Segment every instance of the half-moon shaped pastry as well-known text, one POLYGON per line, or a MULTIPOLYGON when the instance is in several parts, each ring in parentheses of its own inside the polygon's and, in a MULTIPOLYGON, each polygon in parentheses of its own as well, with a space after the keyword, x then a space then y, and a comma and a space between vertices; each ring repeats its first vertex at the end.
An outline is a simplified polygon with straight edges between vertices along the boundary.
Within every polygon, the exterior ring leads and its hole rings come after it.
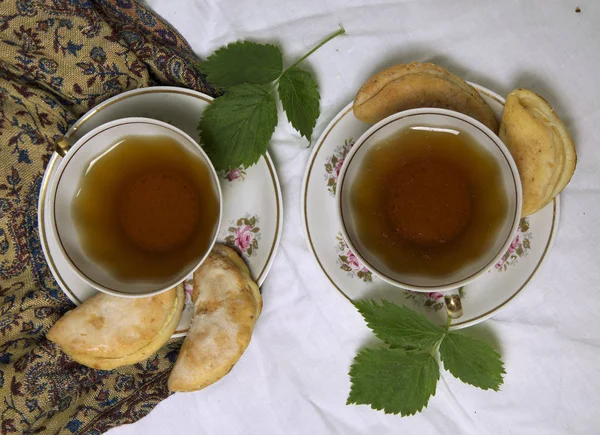
POLYGON ((374 124, 392 114, 409 109, 425 107, 450 109, 465 114, 480 121, 494 132, 498 133, 498 124, 494 112, 474 88, 459 77, 434 64, 414 62, 409 64, 402 64, 390 67, 376 74, 363 84, 356 95, 353 106, 354 115, 360 120, 367 123, 374 124))
POLYGON ((511 152, 519 171, 523 192, 523 201, 522 216, 531 215, 552 201, 566 186, 574 173, 577 159, 574 145, 564 124, 558 117, 552 107, 540 96, 526 89, 517 89, 509 93, 502 118, 499 136, 511 152))
POLYGON ((180 318, 184 301, 183 284, 156 296, 141 298, 125 298, 98 293, 73 310, 66 313, 47 333, 47 338, 59 345, 62 351, 81 364, 94 368, 108 370, 142 361, 160 349, 169 339, 175 330, 180 318))
POLYGON ((201 389, 219 380, 229 372, 241 356, 249 344, 255 324, 262 307, 262 299, 257 285, 251 278, 247 268, 243 261, 234 250, 222 245, 216 245, 209 256, 194 274, 194 285, 193 296, 195 311, 191 326, 169 378, 168 386, 171 391, 192 391, 201 389))

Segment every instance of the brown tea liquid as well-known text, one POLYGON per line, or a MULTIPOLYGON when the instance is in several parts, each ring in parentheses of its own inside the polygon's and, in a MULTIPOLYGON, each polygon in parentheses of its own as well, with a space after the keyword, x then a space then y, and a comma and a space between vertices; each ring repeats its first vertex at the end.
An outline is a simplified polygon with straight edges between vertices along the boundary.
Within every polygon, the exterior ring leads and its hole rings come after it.
POLYGON ((219 212, 218 193, 213 184, 211 170, 200 158, 187 151, 172 138, 131 136, 120 141, 106 153, 91 163, 79 187, 79 191, 72 205, 75 224, 85 252, 91 259, 104 267, 117 277, 124 280, 146 281, 169 279, 196 260, 199 252, 207 249, 214 235, 219 212))
POLYGON ((371 254, 397 273, 440 277, 452 274, 471 260, 479 257, 492 246, 496 232, 502 224, 508 212, 508 201, 503 188, 500 167, 489 152, 477 145, 468 134, 450 129, 446 132, 408 128, 392 139, 373 147, 365 156, 358 175, 351 188, 350 200, 360 242, 371 254))

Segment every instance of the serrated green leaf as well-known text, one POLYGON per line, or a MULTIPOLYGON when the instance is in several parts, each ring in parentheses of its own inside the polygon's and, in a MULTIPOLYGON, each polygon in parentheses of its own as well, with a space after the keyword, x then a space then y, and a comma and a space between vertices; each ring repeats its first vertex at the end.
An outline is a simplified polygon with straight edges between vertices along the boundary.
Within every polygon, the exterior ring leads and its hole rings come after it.
POLYGON ((310 140, 313 130, 320 112, 319 101, 320 103, 320 97, 317 84, 309 72, 303 70, 297 67, 292 67, 284 72, 279 81, 279 85, 278 89, 281 102, 288 119, 294 128, 303 136, 310 140))
POLYGON ((400 414, 404 416, 412 415, 422 410, 426 406, 431 396, 435 395, 437 382, 439 378, 439 367, 434 357, 428 353, 407 352, 402 349, 365 349, 357 355, 349 373, 352 385, 347 404, 367 404, 377 410, 382 410, 386 413, 400 414))
POLYGON ((376 301, 371 300, 355 301, 354 304, 376 336, 388 344, 403 347, 408 346, 428 350, 432 349, 444 335, 444 330, 439 326, 431 322, 424 316, 402 305, 397 305, 382 299, 380 306, 376 301))
POLYGON ((218 50, 205 61, 200 63, 199 67, 206 75, 209 82, 218 87, 227 88, 237 85, 246 84, 267 84, 279 77, 283 69, 282 54, 278 46, 267 44, 263 44, 247 41, 238 41, 218 50))
POLYGON ((455 333, 449 333, 440 346, 440 358, 444 365, 444 368, 449 371, 452 375, 464 382, 475 386, 485 390, 490 389, 497 391, 503 382, 504 367, 499 354, 488 344, 482 341, 463 335, 455 333))
POLYGON ((417 348, 418 347, 407 345, 401 346, 393 345, 388 346, 392 349, 402 349, 407 352, 415 351, 422 352, 424 352, 422 350, 417 348))
POLYGON ((248 167, 256 163, 267 150, 268 144, 277 123, 277 110, 275 100, 268 87, 263 85, 244 84, 232 87, 227 94, 214 100, 204 112, 199 124, 202 145, 217 170, 226 170, 240 166, 248 167))

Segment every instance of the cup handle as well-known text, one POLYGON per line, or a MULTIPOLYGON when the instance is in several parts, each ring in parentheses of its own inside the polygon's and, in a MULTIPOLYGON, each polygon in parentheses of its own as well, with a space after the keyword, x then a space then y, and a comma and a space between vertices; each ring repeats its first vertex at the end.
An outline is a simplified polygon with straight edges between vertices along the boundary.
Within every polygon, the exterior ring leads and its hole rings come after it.
POLYGON ((70 142, 68 141, 66 137, 63 137, 57 141, 55 147, 55 151, 62 157, 64 157, 69 150, 71 146, 70 142))
POLYGON ((446 295, 444 297, 448 318, 456 319, 460 318, 463 314, 463 311, 461 298, 459 294, 455 293, 456 294, 446 295))

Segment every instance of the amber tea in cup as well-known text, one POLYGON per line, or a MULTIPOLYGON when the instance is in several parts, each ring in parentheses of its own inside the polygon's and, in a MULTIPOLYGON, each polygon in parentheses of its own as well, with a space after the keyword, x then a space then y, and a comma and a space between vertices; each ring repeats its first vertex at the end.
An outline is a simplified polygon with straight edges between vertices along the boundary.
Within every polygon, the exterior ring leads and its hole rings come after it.
POLYGON ((202 263, 212 248, 219 232, 222 210, 222 195, 218 176, 207 155, 193 138, 176 127, 158 120, 137 117, 119 119, 98 126, 72 144, 68 144, 68 137, 63 140, 64 156, 57 169, 57 175, 48 186, 49 200, 52 204, 51 223, 61 253, 76 275, 95 289, 118 296, 141 297, 159 294, 179 284, 202 263))
POLYGON ((80 183, 78 193, 72 204, 74 221, 82 243, 82 247, 92 261, 96 261, 117 277, 126 280, 151 280, 168 278, 177 274, 183 266, 193 261, 199 249, 207 249, 213 237, 214 225, 219 213, 218 196, 211 182, 211 170, 204 162, 181 147, 173 138, 166 136, 151 137, 131 136, 122 139, 105 153, 91 163, 80 183))
POLYGON ((338 211, 344 239, 357 258, 375 275, 393 285, 415 291, 443 291, 457 288, 472 281, 486 272, 506 250, 518 227, 522 194, 517 168, 508 150, 496 135, 478 121, 459 113, 443 109, 421 108, 397 113, 379 122, 364 133, 355 143, 345 160, 338 179, 337 199, 338 211))
POLYGON ((490 153, 478 146, 468 134, 454 129, 431 131, 409 127, 394 137, 380 143, 365 154, 358 174, 350 189, 350 208, 355 218, 358 236, 367 250, 397 272, 443 276, 453 273, 472 258, 477 258, 490 247, 497 231, 504 221, 508 212, 507 197, 502 187, 500 168, 490 153))

